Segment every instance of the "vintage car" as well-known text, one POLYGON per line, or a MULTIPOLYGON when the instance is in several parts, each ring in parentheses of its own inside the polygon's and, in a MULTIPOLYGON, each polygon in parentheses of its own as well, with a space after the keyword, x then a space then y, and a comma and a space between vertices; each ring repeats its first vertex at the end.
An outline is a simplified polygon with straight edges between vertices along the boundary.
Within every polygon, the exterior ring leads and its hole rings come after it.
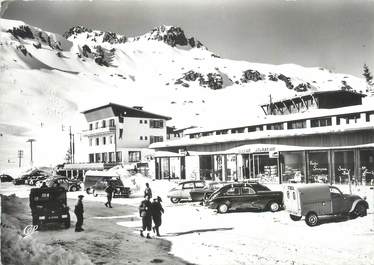
POLYGON ((336 215, 348 215, 353 218, 360 216, 362 217, 367 215, 368 203, 357 195, 344 194, 336 187, 325 184, 301 184, 299 185, 289 185, 286 187, 285 198, 284 198, 286 210, 290 213, 290 218, 295 221, 300 220, 304 215, 306 224, 310 226, 316 226, 319 222, 319 216, 336 215))
POLYGON ((29 184, 30 180, 36 178, 40 176, 49 176, 49 173, 45 171, 41 170, 35 169, 23 175, 19 178, 14 179, 13 182, 15 185, 28 184, 29 184))
POLYGON ((175 187, 168 192, 167 197, 170 198, 171 202, 173 203, 177 203, 181 201, 182 200, 191 200, 190 192, 197 189, 203 189, 205 185, 205 181, 197 180, 194 180, 190 181, 186 181, 179 183, 177 187, 175 187))
POLYGON ((44 225, 53 223, 56 224, 62 224, 66 228, 70 228, 70 219, 69 208, 67 205, 66 190, 60 186, 56 188, 32 188, 30 192, 29 199, 32 216, 33 225, 38 225, 39 228, 44 225))
POLYGON ((81 189, 80 182, 79 180, 74 179, 70 179, 66 177, 58 176, 54 176, 49 178, 45 181, 47 186, 50 187, 63 187, 66 191, 70 191, 74 192, 79 190, 81 189))
POLYGON ((200 188, 196 188, 190 191, 190 196, 192 201, 202 201, 207 200, 212 193, 225 185, 229 184, 229 182, 211 182, 210 183, 206 183, 206 184, 204 187, 200 188))
POLYGON ((0 174, 1 182, 12 182, 13 180, 13 178, 9 175, 5 174, 1 174, 1 176, 0 174))
POLYGON ((272 191, 265 186, 256 182, 244 182, 240 183, 235 183, 226 185, 221 188, 213 193, 206 202, 206 206, 212 209, 216 209, 220 213, 225 213, 233 209, 252 209, 269 210, 273 212, 280 210, 283 205, 283 193, 280 191, 272 191))
POLYGON ((113 198, 123 197, 128 198, 130 195, 131 191, 129 187, 125 187, 123 183, 120 178, 103 177, 94 184, 96 185, 91 186, 91 190, 93 194, 95 197, 99 195, 106 195, 106 194, 105 190, 108 185, 112 186, 114 190, 113 194, 113 198))

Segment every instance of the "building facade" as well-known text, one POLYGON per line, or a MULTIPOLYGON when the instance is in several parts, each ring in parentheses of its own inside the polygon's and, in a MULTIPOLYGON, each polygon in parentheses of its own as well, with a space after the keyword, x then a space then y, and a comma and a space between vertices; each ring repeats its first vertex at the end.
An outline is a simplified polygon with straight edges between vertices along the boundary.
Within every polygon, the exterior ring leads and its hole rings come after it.
MULTIPOLYGON (((310 110, 294 107, 289 115, 285 115, 284 111, 273 111, 279 107, 262 105, 263 110, 271 110, 261 119, 234 127, 222 128, 197 128, 186 132, 183 138, 150 145, 157 151, 155 155, 155 178, 197 179, 231 181, 236 180, 252 179, 270 183, 324 183, 345 184, 350 182, 360 184, 374 184, 374 106, 361 104, 361 96, 352 91, 352 100, 348 101, 350 92, 335 91, 336 93, 330 91, 319 95, 325 102, 323 106, 317 104, 310 110), (342 95, 345 97, 344 107, 337 105, 333 99, 342 95)), ((281 102, 275 103, 280 106, 281 102)))
POLYGON ((88 124, 88 129, 83 132, 88 139, 88 161, 91 163, 111 163, 115 164, 122 163, 131 163, 144 161, 154 152, 147 147, 153 143, 165 141, 166 137, 166 121, 172 118, 144 111, 141 107, 128 107, 116 104, 110 103, 109 104, 81 112, 84 114, 88 124))

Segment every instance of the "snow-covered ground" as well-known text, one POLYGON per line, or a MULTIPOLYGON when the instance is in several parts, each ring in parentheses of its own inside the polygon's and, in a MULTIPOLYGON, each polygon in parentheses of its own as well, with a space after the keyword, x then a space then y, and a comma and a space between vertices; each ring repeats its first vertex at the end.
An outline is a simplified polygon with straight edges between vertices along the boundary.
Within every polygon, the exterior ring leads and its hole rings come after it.
MULTIPOLYGON (((200 264, 321 264, 374 264, 374 190, 369 187, 352 187, 352 192, 361 196, 366 196, 370 207, 368 216, 351 220, 340 218, 330 218, 322 221, 321 225, 312 228, 307 226, 304 221, 294 222, 290 219, 286 210, 275 213, 267 212, 233 212, 226 214, 219 214, 196 203, 187 202, 174 205, 166 197, 166 193, 175 183, 164 181, 150 181, 154 196, 162 196, 165 210, 161 232, 163 238, 172 241, 171 253, 193 263, 200 264)), ((6 195, 14 193, 20 197, 28 197, 30 187, 25 185, 15 186, 10 183, 2 183, 0 191, 6 195)), ((140 226, 140 220, 135 212, 128 221, 118 221, 118 225, 134 228, 135 234, 140 226)), ((133 197, 126 199, 114 199, 113 203, 133 205, 137 207, 142 199, 141 191, 133 197)), ((106 197, 95 197, 86 194, 84 201, 105 201, 106 197)), ((75 198, 83 192, 68 192, 68 198, 75 198)), ((271 185, 272 190, 282 190, 281 185, 271 185)), ((348 186, 339 186, 344 192, 348 192, 348 186)), ((121 218, 115 215, 107 218, 121 218)))

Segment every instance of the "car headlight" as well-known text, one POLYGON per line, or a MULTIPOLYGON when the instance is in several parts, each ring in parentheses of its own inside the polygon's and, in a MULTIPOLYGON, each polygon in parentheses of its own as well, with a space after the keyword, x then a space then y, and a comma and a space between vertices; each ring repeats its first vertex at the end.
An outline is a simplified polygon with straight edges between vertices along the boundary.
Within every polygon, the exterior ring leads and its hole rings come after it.
POLYGON ((39 216, 39 220, 45 220, 45 216, 39 216))

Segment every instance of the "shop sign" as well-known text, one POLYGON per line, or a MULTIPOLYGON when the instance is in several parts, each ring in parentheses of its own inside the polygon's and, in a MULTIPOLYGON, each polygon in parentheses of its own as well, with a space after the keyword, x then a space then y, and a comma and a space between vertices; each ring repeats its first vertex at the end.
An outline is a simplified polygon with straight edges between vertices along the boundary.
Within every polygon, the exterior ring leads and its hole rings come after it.
POLYGON ((239 154, 252 153, 259 153, 276 152, 276 147, 274 146, 265 146, 261 147, 251 148, 239 149, 238 152, 239 154))

